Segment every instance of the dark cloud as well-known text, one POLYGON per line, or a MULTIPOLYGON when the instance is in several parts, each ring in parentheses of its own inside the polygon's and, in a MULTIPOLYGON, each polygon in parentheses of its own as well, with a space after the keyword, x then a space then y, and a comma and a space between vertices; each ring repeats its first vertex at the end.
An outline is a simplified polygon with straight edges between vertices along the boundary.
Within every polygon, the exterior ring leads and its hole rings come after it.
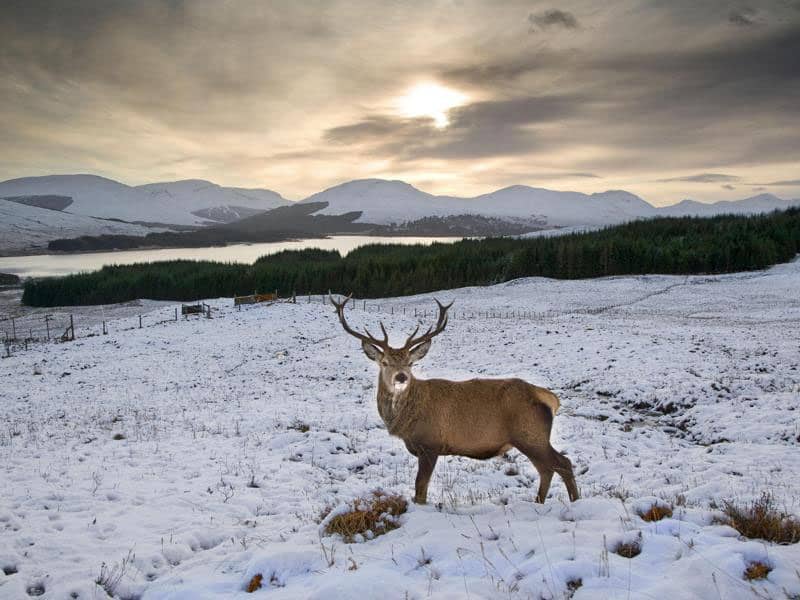
POLYGON ((736 176, 716 173, 703 173, 694 175, 668 178, 657 180, 660 182, 685 182, 708 183, 731 182, 739 181, 741 178, 736 176))
POLYGON ((537 26, 542 29, 546 29, 553 26, 559 26, 568 29, 575 29, 579 26, 578 21, 574 15, 570 12, 558 9, 550 9, 535 13, 531 13, 527 20, 533 25, 537 26))
POLYGON ((728 21, 735 25, 743 27, 751 27, 757 24, 756 17, 758 12, 754 9, 749 7, 743 7, 743 8, 731 10, 729 13, 728 21))
POLYGON ((735 186, 729 184, 725 184, 721 186, 723 189, 732 190, 736 189, 735 186))
POLYGON ((383 115, 373 115, 359 122, 329 129, 324 134, 325 140, 340 144, 374 144, 375 151, 381 156, 393 156, 401 160, 416 160, 423 157, 445 159, 469 159, 481 157, 521 154, 537 148, 537 137, 533 127, 567 118, 577 110, 579 100, 568 96, 533 96, 506 100, 478 102, 452 109, 448 114, 449 125, 441 129, 436 128, 432 119, 404 119, 383 115))

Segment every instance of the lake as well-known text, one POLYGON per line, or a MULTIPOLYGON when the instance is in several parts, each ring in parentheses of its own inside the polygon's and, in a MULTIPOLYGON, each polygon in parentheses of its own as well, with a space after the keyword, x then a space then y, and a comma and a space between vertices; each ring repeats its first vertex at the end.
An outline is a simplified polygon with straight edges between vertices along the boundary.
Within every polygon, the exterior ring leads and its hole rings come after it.
POLYGON ((0 257, 0 272, 17 274, 21 277, 34 277, 57 276, 97 270, 106 265, 142 263, 174 260, 178 259, 207 260, 252 264, 259 257, 287 250, 295 250, 307 248, 319 248, 327 250, 337 250, 344 255, 358 247, 370 244, 430 244, 436 242, 452 243, 463 238, 447 237, 388 237, 366 236, 333 236, 326 239, 314 239, 268 243, 236 244, 219 247, 152 249, 74 254, 52 254, 6 257, 0 257))

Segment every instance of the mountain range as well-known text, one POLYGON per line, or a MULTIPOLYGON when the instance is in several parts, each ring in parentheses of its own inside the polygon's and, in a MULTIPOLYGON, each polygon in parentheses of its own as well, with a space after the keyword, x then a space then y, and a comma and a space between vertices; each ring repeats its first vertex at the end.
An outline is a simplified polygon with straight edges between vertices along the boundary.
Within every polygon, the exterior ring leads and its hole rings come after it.
MULTIPOLYGON (((141 235, 143 226, 164 229, 186 229, 232 223, 262 215, 256 222, 264 222, 269 216, 265 212, 279 207, 299 205, 270 190, 224 187, 204 180, 189 180, 132 186, 94 175, 54 175, 16 179, 0 182, 0 251, 27 245, 34 246, 44 240, 107 233, 141 235)), ((302 200, 298 204, 315 203, 314 216, 353 213, 352 224, 397 225, 430 217, 450 217, 465 215, 530 224, 532 228, 600 226, 659 216, 709 216, 726 213, 754 214, 800 204, 800 200, 785 200, 770 194, 762 194, 741 200, 710 203, 687 200, 666 207, 655 207, 636 195, 619 189, 589 194, 516 185, 474 197, 439 196, 426 193, 405 182, 376 179, 363 179, 336 185, 302 200)))

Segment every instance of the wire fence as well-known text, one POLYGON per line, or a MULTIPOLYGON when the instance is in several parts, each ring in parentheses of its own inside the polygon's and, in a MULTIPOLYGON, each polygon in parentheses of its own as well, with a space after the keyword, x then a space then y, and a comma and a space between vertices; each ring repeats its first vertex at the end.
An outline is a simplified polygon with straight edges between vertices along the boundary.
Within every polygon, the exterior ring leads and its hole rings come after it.
MULTIPOLYGON (((12 317, 0 317, 0 334, 3 344, 3 357, 8 357, 41 344, 73 342, 77 339, 109 334, 112 329, 116 332, 129 331, 197 318, 212 318, 212 311, 218 310, 208 304, 200 302, 166 307, 131 316, 104 318, 90 317, 86 314, 57 312, 43 314, 37 313, 12 317)), ((421 319, 435 318, 437 314, 435 307, 422 308, 414 301, 391 301, 380 299, 361 299, 351 298, 347 305, 347 309, 390 315, 401 315, 421 319)), ((539 321, 552 320, 563 313, 553 311, 540 312, 516 309, 459 310, 455 307, 448 314, 453 320, 476 319, 505 319, 539 321)), ((329 295, 294 294, 283 298, 271 294, 263 302, 233 303, 237 310, 250 310, 279 303, 307 303, 330 307, 329 295)))

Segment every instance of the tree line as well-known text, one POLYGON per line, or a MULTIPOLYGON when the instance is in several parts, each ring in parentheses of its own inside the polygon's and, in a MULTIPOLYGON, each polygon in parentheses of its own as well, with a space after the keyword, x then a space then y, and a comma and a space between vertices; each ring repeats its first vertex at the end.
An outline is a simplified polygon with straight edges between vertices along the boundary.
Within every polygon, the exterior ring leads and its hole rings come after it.
POLYGON ((338 252, 313 249, 283 252, 261 258, 251 265, 185 260, 104 267, 96 272, 25 281, 23 303, 33 306, 83 305, 119 302, 142 298, 161 300, 187 300, 277 291, 282 296, 298 293, 320 294, 332 290, 367 298, 414 294, 472 285, 488 285, 520 277, 537 276, 568 279, 639 274, 688 274, 721 273, 760 269, 792 259, 800 250, 800 209, 795 209, 754 216, 735 216, 663 218, 636 221, 595 231, 552 237, 467 239, 454 243, 436 243, 429 245, 372 245, 360 247, 343 258, 338 252))

